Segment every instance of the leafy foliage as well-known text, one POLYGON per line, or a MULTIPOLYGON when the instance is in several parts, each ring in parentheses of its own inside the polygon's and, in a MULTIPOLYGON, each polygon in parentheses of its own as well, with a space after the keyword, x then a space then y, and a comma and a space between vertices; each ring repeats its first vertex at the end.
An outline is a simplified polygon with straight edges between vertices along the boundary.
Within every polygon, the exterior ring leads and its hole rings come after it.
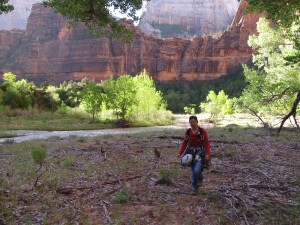
POLYGON ((214 91, 210 91, 207 97, 207 102, 202 102, 200 105, 200 107, 204 109, 205 111, 210 113, 213 118, 216 118, 220 116, 220 115, 233 114, 234 114, 233 104, 233 100, 228 98, 228 97, 222 89, 218 94, 218 96, 214 91))
POLYGON ((289 113, 292 108, 297 95, 300 91, 300 78, 299 63, 292 64, 285 58, 291 55, 298 55, 300 54, 299 50, 295 48, 295 44, 293 41, 285 39, 282 29, 274 29, 270 28, 269 23, 266 19, 261 18, 257 24, 257 27, 259 34, 258 36, 251 36, 248 41, 250 46, 257 49, 258 54, 253 57, 253 61, 257 68, 257 70, 244 65, 244 71, 248 87, 244 90, 239 102, 243 107, 258 115, 283 115, 289 113))
POLYGON ((3 104, 5 105, 9 105, 13 108, 28 108, 28 107, 33 105, 34 97, 34 89, 35 87, 33 83, 28 83, 25 79, 19 80, 21 81, 16 81, 16 75, 13 74, 9 72, 10 73, 5 73, 3 76, 3 88, 5 91, 3 95, 3 104))
POLYGON ((187 81, 173 81, 165 83, 158 83, 156 88, 163 93, 163 97, 167 104, 167 109, 172 111, 174 113, 185 113, 184 107, 188 107, 185 109, 190 110, 187 108, 191 107, 195 109, 195 113, 199 112, 199 107, 192 107, 192 105, 199 106, 199 103, 206 101, 207 94, 211 90, 218 92, 222 90, 231 98, 240 96, 245 85, 246 87, 245 78, 241 69, 237 73, 233 74, 229 74, 218 79, 211 81, 195 81, 191 82, 187 81))
POLYGON ((73 81, 65 82, 58 87, 50 85, 47 83, 42 83, 39 89, 32 82, 28 83, 25 79, 17 80, 15 75, 11 73, 4 74, 2 83, 0 83, 0 102, 16 110, 8 114, 13 116, 21 113, 16 109, 31 109, 35 108, 39 110, 50 110, 65 115, 74 115, 80 113, 81 118, 87 115, 81 112, 84 111, 92 115, 94 121, 99 112, 102 110, 106 116, 108 115, 107 119, 111 119, 112 110, 117 117, 122 119, 126 123, 129 121, 134 123, 134 125, 140 124, 144 125, 169 123, 172 117, 171 113, 166 111, 166 103, 163 99, 161 92, 156 90, 154 80, 144 72, 134 77, 127 75, 123 75, 114 80, 113 78, 104 82, 98 83, 85 78, 78 82, 73 81))
POLYGON ((137 119, 137 120, 141 118, 144 119, 150 119, 149 116, 154 115, 155 115, 158 110, 165 110, 166 108, 166 103, 163 99, 162 93, 159 91, 157 91, 154 82, 152 78, 146 74, 146 70, 140 74, 134 77, 133 79, 137 97, 135 106, 134 104, 130 113, 130 117, 133 117, 137 119))
POLYGON ((104 88, 105 92, 107 95, 107 105, 109 109, 113 109, 114 113, 119 117, 119 116, 124 120, 126 116, 131 109, 137 102, 137 92, 135 87, 133 78, 129 75, 122 75, 124 76, 120 76, 117 80, 113 80, 113 78, 111 78, 105 82, 104 83, 104 88))
POLYGON ((124 203, 130 200, 131 199, 131 195, 130 191, 126 188, 122 188, 121 192, 117 195, 114 197, 114 201, 117 203, 124 203))
POLYGON ((267 12, 267 16, 280 26, 287 27, 291 27, 292 25, 295 21, 299 21, 300 1, 298 0, 278 0, 274 1, 266 0, 248 0, 246 1, 250 4, 247 8, 248 13, 249 12, 267 12))
POLYGON ((44 6, 48 7, 52 7, 55 11, 70 19, 70 25, 73 26, 77 23, 80 22, 84 23, 92 33, 99 37, 105 36, 111 38, 120 38, 126 41, 131 41, 133 36, 133 31, 124 24, 118 23, 117 18, 113 16, 112 11, 115 10, 127 15, 137 21, 136 11, 142 7, 142 0, 128 0, 124 1, 114 0, 103 0, 99 1, 95 0, 63 0, 65 1, 57 0, 44 0, 44 6))
POLYGON ((32 157, 34 160, 34 162, 40 165, 43 164, 44 161, 46 157, 46 150, 42 148, 41 148, 36 147, 32 149, 31 154, 32 152, 32 157))
POLYGON ((3 13, 7 13, 13 10, 14 8, 12 5, 8 4, 8 0, 0 0, 0 15, 3 13))
POLYGON ((87 87, 83 90, 82 95, 82 103, 84 104, 86 112, 87 112, 91 114, 94 122, 96 113, 100 112, 101 110, 101 106, 103 102, 104 98, 104 95, 103 90, 101 86, 96 84, 94 81, 90 81, 87 87))

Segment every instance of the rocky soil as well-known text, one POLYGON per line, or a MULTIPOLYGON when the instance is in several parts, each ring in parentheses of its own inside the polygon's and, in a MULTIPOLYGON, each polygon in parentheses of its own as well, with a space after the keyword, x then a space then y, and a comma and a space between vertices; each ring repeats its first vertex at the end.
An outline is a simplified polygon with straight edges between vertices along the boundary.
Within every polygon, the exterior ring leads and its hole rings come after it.
POLYGON ((204 182, 196 195, 191 192, 190 177, 191 173, 189 168, 181 168, 176 157, 184 130, 159 131, 136 134, 118 134, 87 138, 74 136, 64 139, 54 137, 47 140, 26 142, 19 144, 7 144, 0 147, 0 190, 1 194, 0 209, 1 224, 147 224, 299 224, 300 202, 300 164, 299 151, 300 147, 299 136, 295 131, 286 130, 279 136, 273 136, 258 128, 242 128, 232 125, 225 128, 208 128, 212 149, 212 163, 209 169, 204 170, 204 182), (41 168, 33 162, 30 150, 40 148, 47 150, 47 157, 41 168))

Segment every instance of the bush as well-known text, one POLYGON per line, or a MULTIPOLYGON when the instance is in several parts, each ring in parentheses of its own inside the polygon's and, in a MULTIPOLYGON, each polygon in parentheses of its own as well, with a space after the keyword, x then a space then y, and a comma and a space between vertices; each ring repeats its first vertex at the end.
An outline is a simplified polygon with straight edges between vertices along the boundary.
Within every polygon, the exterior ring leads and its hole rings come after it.
POLYGON ((171 184, 171 178, 175 176, 176 176, 176 171, 174 170, 161 169, 159 175, 160 173, 160 178, 161 182, 167 184, 171 184))
POLYGON ((46 157, 46 150, 40 147, 41 148, 36 147, 34 148, 33 148, 31 152, 32 154, 32 156, 34 160, 34 162, 41 165, 44 161, 46 157))
POLYGON ((66 167, 72 167, 74 164, 74 159, 70 157, 66 157, 63 161, 63 165, 66 167))
POLYGON ((63 100, 60 106, 57 110, 57 111, 59 114, 63 114, 63 115, 67 114, 68 110, 68 107, 64 102, 63 100))
POLYGON ((131 194, 127 188, 123 188, 119 194, 114 197, 114 201, 117 203, 124 203, 130 200, 131 198, 131 194))

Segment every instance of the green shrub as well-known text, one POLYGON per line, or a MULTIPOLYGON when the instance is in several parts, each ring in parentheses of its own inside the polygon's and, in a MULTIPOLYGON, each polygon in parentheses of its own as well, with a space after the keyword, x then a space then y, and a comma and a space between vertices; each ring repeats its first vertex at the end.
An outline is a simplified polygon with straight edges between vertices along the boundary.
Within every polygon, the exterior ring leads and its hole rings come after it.
POLYGON ((74 159, 70 157, 66 157, 63 161, 63 165, 67 167, 72 167, 74 164, 74 159))
POLYGON ((160 173, 160 178, 161 182, 168 184, 172 183, 171 182, 172 177, 176 176, 176 171, 174 170, 161 169, 159 175, 160 173))
POLYGON ((131 199, 131 195, 130 191, 126 188, 123 188, 119 194, 114 197, 114 201, 117 203, 124 203, 130 200, 131 199))
POLYGON ((35 163, 40 164, 42 164, 44 161, 46 157, 46 150, 40 147, 36 147, 32 149, 31 153, 35 163))
POLYGON ((68 106, 66 105, 64 101, 62 101, 60 107, 58 107, 57 112, 64 115, 67 114, 68 110, 68 106))
POLYGON ((77 141, 83 143, 87 141, 85 137, 83 136, 79 136, 81 137, 78 137, 77 141))

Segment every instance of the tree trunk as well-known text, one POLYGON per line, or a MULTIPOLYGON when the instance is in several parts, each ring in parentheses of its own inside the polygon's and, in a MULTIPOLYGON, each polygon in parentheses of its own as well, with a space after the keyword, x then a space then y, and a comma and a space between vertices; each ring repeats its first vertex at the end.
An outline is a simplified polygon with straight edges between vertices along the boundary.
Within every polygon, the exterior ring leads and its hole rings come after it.
POLYGON ((291 110, 287 115, 283 117, 281 124, 277 132, 278 135, 282 129, 284 124, 286 120, 292 116, 293 116, 297 126, 299 128, 297 123, 296 121, 296 117, 297 107, 300 101, 300 90, 297 94, 296 98, 293 104, 293 106, 291 110))

